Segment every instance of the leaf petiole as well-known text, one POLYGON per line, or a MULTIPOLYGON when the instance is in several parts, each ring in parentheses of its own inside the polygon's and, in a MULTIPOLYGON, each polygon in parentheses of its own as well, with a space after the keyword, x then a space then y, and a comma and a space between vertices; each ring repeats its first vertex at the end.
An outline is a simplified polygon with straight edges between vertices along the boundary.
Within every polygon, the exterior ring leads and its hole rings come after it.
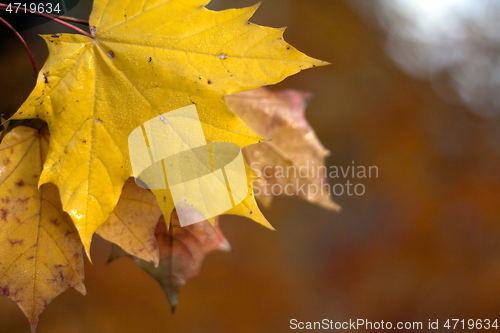
MULTIPOLYGON (((14 9, 23 11, 24 13, 28 13, 38 15, 47 18, 56 22, 72 29, 90 38, 93 38, 89 33, 79 28, 60 19, 48 14, 37 12, 32 12, 23 7, 11 5, 11 8, 14 9)), ((83 20, 76 19, 70 18, 65 18, 69 21, 72 21, 78 23, 88 24, 88 22, 83 20)), ((8 5, 0 3, 0 10, 6 10, 8 6, 8 5)))

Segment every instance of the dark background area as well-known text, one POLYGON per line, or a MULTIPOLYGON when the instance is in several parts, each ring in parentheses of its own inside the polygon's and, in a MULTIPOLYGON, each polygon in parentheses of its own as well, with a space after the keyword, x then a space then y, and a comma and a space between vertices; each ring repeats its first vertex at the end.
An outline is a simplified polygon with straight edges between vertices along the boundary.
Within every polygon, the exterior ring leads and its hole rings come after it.
MULTIPOLYGON (((30 0, 27 2, 20 2, 21 5, 10 2, 2 2, 7 5, 11 3, 11 7, 6 8, 9 10, 0 11, 0 16, 6 20, 12 25, 16 27, 17 30, 21 32, 24 30, 46 23, 48 19, 35 15, 15 15, 18 13, 24 13, 24 9, 26 4, 26 10, 30 12, 37 11, 54 15, 57 17, 61 15, 66 15, 70 16, 69 12, 78 4, 79 0, 52 0, 48 1, 44 0, 30 0), (21 8, 12 8, 12 6, 18 6, 21 8)), ((0 35, 2 38, 9 38, 6 36, 13 33, 3 25, 0 29, 0 35)))
MULTIPOLYGON (((265 0, 251 22, 276 27, 288 26, 284 39, 306 54, 330 62, 330 66, 304 71, 271 88, 313 91, 315 95, 307 108, 307 117, 322 142, 332 152, 325 163, 329 166, 378 166, 379 178, 350 180, 365 184, 366 192, 363 196, 333 196, 343 209, 341 213, 334 213, 295 198, 283 197, 275 199, 271 208, 262 211, 278 231, 270 231, 247 219, 227 216, 222 218, 222 229, 233 248, 233 253, 213 253, 205 260, 199 277, 190 280, 181 291, 176 314, 171 314, 168 302, 159 285, 127 258, 106 265, 110 244, 96 237, 92 250, 94 265, 85 262, 87 297, 71 290, 56 298, 41 316, 37 332, 286 332, 291 318, 303 321, 366 319, 373 321, 423 321, 452 318, 493 319, 500 317, 500 119, 498 115, 485 116, 465 106, 456 97, 445 101, 435 88, 453 92, 446 78, 415 78, 404 72, 386 53, 387 34, 377 22, 352 2, 324 0, 265 0)), ((3 29, 0 33, 0 113, 9 115, 17 110, 34 86, 30 63, 21 44, 3 29)), ((16 304, 7 298, 0 298, 0 332, 29 332, 28 322, 16 304)), ((21 31, 35 55, 39 69, 47 56, 47 48, 38 34, 70 31, 53 22, 21 31)), ((215 9, 253 5, 254 0, 213 0, 209 7, 215 9)), ((91 9, 91 2, 82 0, 69 14, 84 19, 91 9)))

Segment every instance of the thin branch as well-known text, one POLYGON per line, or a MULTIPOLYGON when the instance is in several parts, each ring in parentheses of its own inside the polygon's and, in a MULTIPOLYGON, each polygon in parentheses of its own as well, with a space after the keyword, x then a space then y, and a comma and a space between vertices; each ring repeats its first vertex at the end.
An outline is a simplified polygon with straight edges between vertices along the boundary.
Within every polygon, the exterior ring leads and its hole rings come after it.
MULTIPOLYGON (((63 20, 59 19, 47 14, 38 12, 33 12, 29 11, 29 9, 21 7, 11 5, 11 9, 21 10, 21 12, 34 14, 47 18, 72 29, 90 38, 93 38, 89 33, 73 25, 63 21, 63 20)), ((7 9, 8 5, 0 3, 0 9, 5 10, 7 9)))
POLYGON ((31 61, 35 76, 38 74, 38 70, 33 56, 27 44, 24 39, 18 32, 15 28, 2 18, 0 16, 0 22, 4 23, 4 24, 12 30, 21 42, 25 48, 28 54, 31 61))
MULTIPOLYGON (((66 16, 62 16, 51 14, 46 14, 55 18, 59 18, 59 19, 64 21, 77 23, 89 26, 89 21, 87 20, 76 18, 66 16)), ((33 14, 35 14, 34 12, 33 14)))

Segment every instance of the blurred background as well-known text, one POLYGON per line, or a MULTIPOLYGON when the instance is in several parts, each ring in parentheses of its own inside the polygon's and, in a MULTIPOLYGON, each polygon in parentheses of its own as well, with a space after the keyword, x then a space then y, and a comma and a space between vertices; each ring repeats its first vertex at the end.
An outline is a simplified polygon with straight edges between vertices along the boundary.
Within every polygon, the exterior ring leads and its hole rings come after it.
MULTIPOLYGON (((222 218, 221 226, 233 249, 233 253, 212 253, 204 262, 200 276, 189 281, 181 291, 176 314, 171 314, 169 305, 158 283, 126 257, 106 265, 110 244, 96 237, 92 250, 95 265, 85 262, 87 297, 71 289, 58 297, 41 316, 37 332, 286 332, 291 318, 303 321, 365 319, 373 321, 421 321, 455 319, 496 319, 500 317, 500 76, 500 2, 493 0, 386 0, 382 1, 284 0, 264 0, 251 22, 274 27, 288 26, 284 39, 308 55, 330 62, 330 66, 306 70, 271 88, 314 91, 306 115, 321 141, 331 151, 327 166, 378 166, 379 178, 363 179, 366 191, 363 196, 340 196, 332 198, 344 208, 341 213, 331 212, 292 197, 279 197, 263 213, 278 231, 272 232, 247 219, 227 216, 222 218)), ((4 27, 0 27, 0 113, 10 115, 20 106, 35 85, 29 60, 21 44, 4 27)), ((47 48, 37 34, 70 31, 56 24, 47 23, 26 29, 20 21, 18 27, 32 49, 40 69, 47 56, 47 48)), ((0 332, 29 332, 28 322, 13 300, 0 298, 0 332)), ((256 0, 213 0, 208 8, 221 9, 253 5, 256 0)), ((67 15, 87 18, 91 8, 91 1, 81 0, 67 15)))

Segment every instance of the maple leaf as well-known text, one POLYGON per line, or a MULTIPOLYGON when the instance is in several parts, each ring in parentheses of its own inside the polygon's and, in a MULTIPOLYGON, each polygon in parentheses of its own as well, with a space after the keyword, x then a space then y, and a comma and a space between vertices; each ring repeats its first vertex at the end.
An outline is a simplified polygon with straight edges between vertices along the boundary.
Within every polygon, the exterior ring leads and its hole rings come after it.
MULTIPOLYGON (((224 99, 225 95, 276 83, 303 69, 326 64, 306 56, 283 41, 283 29, 266 28, 247 22, 258 6, 216 12, 206 9, 207 0, 162 0, 151 2, 144 0, 125 3, 118 0, 96 0, 90 18, 92 38, 80 35, 60 34, 44 37, 49 47, 50 55, 41 71, 35 89, 12 118, 17 119, 41 118, 47 122, 51 133, 49 149, 39 184, 51 182, 58 186, 64 210, 71 215, 88 254, 92 237, 96 229, 107 220, 117 203, 125 181, 132 175, 127 139, 132 130, 158 115, 195 103, 207 142, 230 142, 242 147, 262 140, 228 109, 224 99)), ((258 208, 250 191, 248 197, 230 213, 256 218, 258 208)), ((171 209, 164 201, 165 195, 155 193, 168 222, 171 209)), ((250 187, 252 177, 248 174, 250 187)))
POLYGON ((52 184, 45 184, 38 188, 38 181, 48 146, 48 132, 46 127, 40 130, 21 126, 15 128, 5 136, 0 145, 0 295, 7 296, 16 302, 28 318, 33 332, 36 327, 39 315, 57 295, 70 288, 74 288, 82 293, 86 294, 83 278, 84 269, 81 243, 76 230, 68 214, 63 211, 56 186, 52 184))
MULTIPOLYGON (((150 263, 137 258, 136 261, 142 269, 148 273, 160 283, 168 299, 173 311, 174 311, 178 301, 179 288, 185 285, 186 281, 191 278, 198 275, 204 258, 211 252, 218 250, 226 251, 230 251, 231 248, 218 226, 218 218, 215 219, 213 227, 208 221, 204 221, 183 227, 180 226, 177 214, 174 210, 171 216, 170 228, 169 228, 162 217, 158 223, 155 233, 160 253, 160 262, 158 268, 150 263)), ((110 261, 128 254, 114 244, 112 253, 110 257, 110 261)))
POLYGON ((245 147, 243 150, 246 160, 259 176, 254 185, 259 188, 256 192, 257 199, 263 202, 266 206, 270 206, 273 196, 273 185, 278 184, 282 194, 295 195, 328 209, 337 210, 341 208, 331 200, 325 173, 324 160, 329 154, 317 137, 314 131, 305 118, 305 109, 311 93, 289 90, 274 92, 264 88, 249 91, 225 97, 231 110, 251 127, 258 134, 272 140, 265 142, 245 147), (306 188, 305 192, 299 189, 306 188))
POLYGON ((153 194, 149 191, 136 185, 134 179, 130 178, 125 184, 117 205, 107 221, 98 228, 96 232, 102 237, 111 242, 118 245, 124 250, 134 256, 144 260, 152 262, 157 266, 159 259, 158 247, 154 233, 155 228, 162 213, 153 194))

